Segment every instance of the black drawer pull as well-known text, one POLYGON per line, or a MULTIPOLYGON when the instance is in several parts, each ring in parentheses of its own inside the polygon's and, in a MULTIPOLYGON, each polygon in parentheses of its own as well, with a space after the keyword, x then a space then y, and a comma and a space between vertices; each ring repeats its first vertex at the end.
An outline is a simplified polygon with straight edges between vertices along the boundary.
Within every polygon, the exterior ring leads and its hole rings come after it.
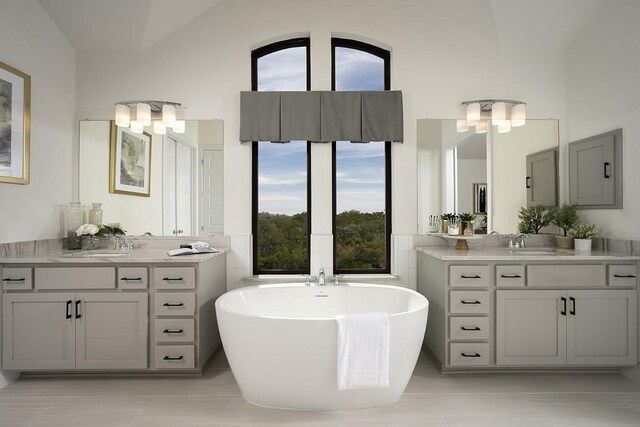
POLYGON ((76 319, 80 319, 82 316, 80 310, 80 308, 81 300, 76 300, 75 305, 76 314, 75 317, 76 319))
POLYGON ((462 352, 464 353, 460 353, 462 357, 473 358, 483 357, 478 353, 469 354, 462 352))
POLYGON ((476 300, 472 301, 461 300, 461 303, 464 304, 481 304, 481 302, 476 300))
POLYGON ((478 275, 461 275, 460 277, 464 279, 479 279, 482 277, 478 275))
POLYGON ((561 297, 561 300, 563 304, 563 308, 561 310, 560 314, 566 316, 566 303, 567 301, 565 297, 561 297))
POLYGON ((525 185, 527 189, 531 188, 531 186, 530 181, 531 177, 526 177, 525 184, 525 185))
POLYGON ((184 279, 182 277, 178 278, 170 278, 166 277, 161 280, 166 281, 183 281, 184 279))
POLYGON ((24 278, 19 278, 15 279, 11 278, 5 278, 1 280, 4 282, 24 282, 27 280, 24 278))
POLYGON ((614 277, 617 278, 636 278, 636 276, 634 275, 624 275, 614 274, 614 277))
POLYGON ((608 162, 604 162, 604 178, 606 179, 610 178, 610 170, 609 172, 610 163, 608 162))
POLYGON ((481 331, 481 328, 477 327, 468 327, 462 326, 460 329, 464 331, 481 331))
POLYGON ((570 310, 570 314, 575 316, 576 314, 576 301, 574 297, 570 297, 569 299, 572 303, 572 307, 573 307, 571 311, 570 310))
POLYGON ((66 303, 66 319, 71 319, 72 317, 71 310, 72 300, 68 300, 66 303))
POLYGON ((173 357, 171 356, 165 356, 164 355, 163 360, 173 361, 182 360, 185 358, 182 356, 173 357))
POLYGON ((184 306, 184 303, 164 303, 163 306, 166 307, 179 307, 184 306))
POLYGON ((183 329, 173 330, 169 329, 165 329, 163 332, 163 333, 168 334, 180 334, 184 332, 184 330, 183 329))
POLYGON ((124 277, 119 280, 124 281, 142 281, 142 279, 141 277, 131 278, 124 277))
POLYGON ((501 274, 501 278, 512 279, 518 278, 522 278, 522 276, 517 274, 511 275, 501 274))

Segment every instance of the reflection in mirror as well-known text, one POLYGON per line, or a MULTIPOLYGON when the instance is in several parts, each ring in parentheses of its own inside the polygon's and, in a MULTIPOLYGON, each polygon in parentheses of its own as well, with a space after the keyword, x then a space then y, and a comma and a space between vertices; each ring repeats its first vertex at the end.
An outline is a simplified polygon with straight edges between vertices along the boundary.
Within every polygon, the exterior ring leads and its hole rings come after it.
MULTIPOLYGON (((557 155, 558 139, 558 120, 528 120, 525 126, 512 129, 509 133, 499 134, 493 125, 486 134, 476 134, 472 131, 457 133, 455 120, 443 120, 425 119, 418 122, 418 233, 427 233, 429 216, 450 212, 472 212, 481 219, 482 211, 486 212, 486 227, 488 231, 497 230, 504 233, 516 231, 518 220, 517 214, 521 206, 527 206, 527 197, 545 201, 546 205, 557 203, 558 171, 557 155), (536 192, 526 188, 533 184, 530 170, 534 170, 533 177, 540 175, 536 192)), ((482 232, 480 221, 476 220, 476 232, 482 232)))
POLYGON ((149 196, 110 193, 110 169, 111 121, 80 121, 78 191, 79 199, 83 204, 102 203, 104 224, 117 223, 131 235, 150 233, 155 236, 211 236, 223 234, 223 125, 222 120, 187 121, 185 134, 175 134, 169 131, 164 135, 151 133, 150 192, 149 196))

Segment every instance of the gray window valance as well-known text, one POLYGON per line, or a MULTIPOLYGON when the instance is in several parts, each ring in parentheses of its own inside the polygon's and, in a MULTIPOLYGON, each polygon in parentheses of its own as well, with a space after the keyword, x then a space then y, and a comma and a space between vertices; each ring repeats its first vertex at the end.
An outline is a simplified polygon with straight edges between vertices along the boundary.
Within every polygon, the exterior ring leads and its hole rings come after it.
POLYGON ((403 142, 403 115, 401 91, 313 91, 287 92, 270 92, 242 91, 241 96, 241 113, 240 142, 269 141, 282 142, 294 140, 306 140, 314 142, 347 141, 361 142, 380 141, 388 141, 403 142))

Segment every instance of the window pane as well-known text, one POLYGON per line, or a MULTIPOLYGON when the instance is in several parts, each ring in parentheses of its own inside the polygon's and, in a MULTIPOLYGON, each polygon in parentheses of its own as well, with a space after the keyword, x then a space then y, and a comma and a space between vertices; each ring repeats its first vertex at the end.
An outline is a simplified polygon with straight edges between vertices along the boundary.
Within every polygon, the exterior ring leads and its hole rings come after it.
POLYGON ((367 144, 355 144, 339 140, 336 144, 336 230, 335 241, 337 269, 342 270, 386 269, 386 230, 385 207, 385 142, 374 142, 367 144))
MULTIPOLYGON (((254 237, 255 243, 256 273, 281 272, 309 272, 309 232, 307 188, 308 176, 307 145, 306 141, 293 141, 284 145, 262 141, 257 143, 257 168, 257 179, 257 206, 254 206, 257 223, 254 237)), ((257 58, 257 91, 307 91, 307 47, 289 47, 257 58)))
MULTIPOLYGON (((373 142, 365 144, 356 144, 345 141, 337 141, 335 153, 335 189, 336 193, 335 210, 335 269, 339 272, 354 270, 388 271, 387 258, 387 238, 386 197, 387 193, 386 172, 385 142, 373 142)), ((380 57, 358 49, 335 46, 335 78, 334 87, 338 90, 385 90, 385 61, 380 57)))
POLYGON ((308 269, 308 239, 307 196, 307 143, 298 141, 287 144, 274 144, 267 142, 259 142, 258 173, 258 270, 291 270, 295 271, 308 269))

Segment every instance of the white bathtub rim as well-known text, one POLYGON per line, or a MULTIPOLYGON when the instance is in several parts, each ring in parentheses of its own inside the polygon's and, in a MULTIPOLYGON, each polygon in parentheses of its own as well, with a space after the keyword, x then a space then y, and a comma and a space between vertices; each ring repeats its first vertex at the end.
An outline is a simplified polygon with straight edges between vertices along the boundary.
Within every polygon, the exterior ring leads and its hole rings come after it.
POLYGON ((389 314, 390 319, 391 318, 413 314, 429 308, 429 300, 423 295, 410 289, 392 285, 388 285, 361 283, 345 283, 338 285, 319 286, 315 285, 307 286, 303 283, 280 283, 274 284, 257 285, 239 288, 229 291, 222 295, 216 300, 215 305, 216 309, 228 314, 241 316, 249 318, 277 320, 317 321, 322 320, 335 320, 337 316, 329 317, 298 317, 270 316, 251 314, 221 307, 220 301, 227 295, 253 289, 266 288, 312 288, 321 291, 326 288, 343 287, 382 288, 391 289, 395 291, 405 292, 418 297, 422 304, 417 308, 410 310, 397 313, 389 314))

